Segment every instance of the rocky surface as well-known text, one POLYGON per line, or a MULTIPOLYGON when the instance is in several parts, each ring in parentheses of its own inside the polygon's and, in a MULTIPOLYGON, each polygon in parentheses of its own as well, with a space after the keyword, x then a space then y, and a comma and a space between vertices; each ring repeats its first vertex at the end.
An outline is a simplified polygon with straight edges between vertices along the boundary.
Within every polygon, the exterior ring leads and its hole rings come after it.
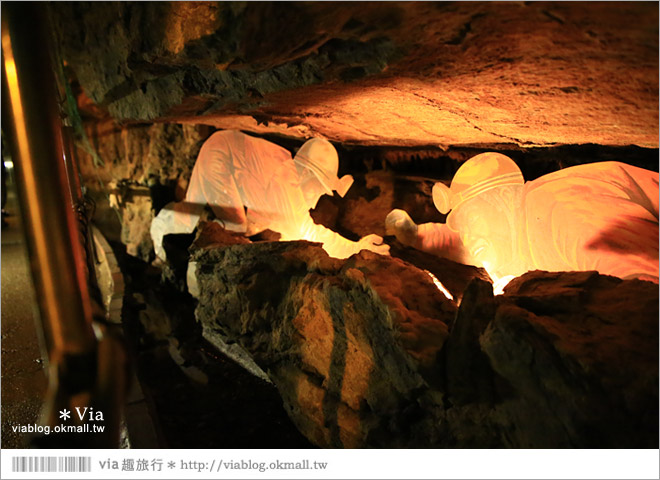
POLYGON ((262 2, 106 2, 58 2, 51 8, 61 52, 71 75, 83 88, 78 104, 93 115, 109 115, 121 121, 180 121, 302 138, 316 135, 340 142, 366 145, 447 146, 504 143, 524 146, 566 144, 636 145, 658 147, 658 5, 651 2, 553 3, 537 2, 392 2, 387 4, 315 2, 272 3, 262 2))
MULTIPOLYGON (((193 248, 201 294, 195 316, 204 329, 244 348, 276 385, 291 419, 309 440, 321 447, 514 447, 541 448, 658 447, 658 288, 654 283, 622 280, 589 272, 556 273, 530 272, 513 281, 502 296, 493 296, 491 285, 473 272, 459 306, 442 295, 423 271, 399 259, 379 256, 365 251, 344 261, 329 258, 317 245, 306 242, 273 242, 237 244, 225 236, 211 242, 207 239, 193 248)), ((450 270, 436 276, 444 282, 450 270)))
POLYGON ((658 448, 658 284, 636 280, 626 281, 592 272, 553 273, 532 272, 510 282, 494 317, 480 338, 480 343, 495 371, 507 381, 507 400, 502 407, 509 417, 508 440, 515 445, 523 447, 658 448))
POLYGON ((437 437, 437 424, 417 415, 423 405, 434 401, 426 384, 438 375, 436 358, 448 334, 448 325, 456 310, 456 305, 439 292, 427 275, 399 260, 364 251, 346 261, 332 259, 317 245, 306 242, 268 242, 198 250, 192 257, 198 264, 197 276, 201 291, 196 315, 205 328, 224 334, 228 341, 238 343, 249 352, 278 388, 290 416, 301 432, 315 444, 328 447, 391 446, 422 446, 428 439, 437 437))
POLYGON ((85 187, 96 204, 94 219, 108 239, 120 241, 127 246, 128 253, 147 261, 154 253, 149 231, 152 218, 168 201, 183 200, 194 162, 203 142, 211 133, 211 128, 164 124, 121 126, 111 121, 88 124, 87 133, 101 162, 95 162, 95 158, 79 144, 76 152, 85 187))
POLYGON ((254 448, 292 448, 297 449, 314 447, 297 430, 285 412, 278 392, 271 384, 254 376, 212 347, 201 336, 201 326, 195 322, 193 298, 161 280, 162 273, 156 268, 122 252, 121 246, 115 245, 126 282, 126 290, 122 319, 126 342, 141 389, 132 388, 126 411, 130 428, 140 429, 136 437, 142 440, 143 446, 136 443, 131 431, 132 448, 205 448, 209 449, 254 448), (145 443, 149 424, 152 417, 156 426, 157 442, 145 443), (144 395, 147 403, 140 408, 140 393, 144 395))
POLYGON ((433 204, 431 190, 435 182, 432 178, 400 176, 385 170, 377 170, 361 174, 354 174, 355 181, 343 199, 336 195, 332 197, 323 196, 311 213, 316 223, 322 224, 347 236, 353 235, 357 239, 372 233, 385 237, 385 217, 394 208, 401 208, 407 211, 421 223, 444 221, 444 216, 437 211, 433 204))

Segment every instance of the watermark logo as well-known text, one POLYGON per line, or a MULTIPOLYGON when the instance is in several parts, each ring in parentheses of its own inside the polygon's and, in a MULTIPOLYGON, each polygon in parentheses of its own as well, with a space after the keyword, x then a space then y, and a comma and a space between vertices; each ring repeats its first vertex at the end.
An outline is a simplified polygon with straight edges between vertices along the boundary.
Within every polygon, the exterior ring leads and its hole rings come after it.
POLYGON ((34 424, 24 425, 16 424, 12 426, 12 432, 26 434, 38 434, 49 435, 52 433, 103 433, 105 429, 103 412, 89 407, 75 407, 73 411, 65 408, 59 411, 59 419, 65 422, 69 420, 75 421, 75 425, 63 423, 55 426, 34 424))
MULTIPOLYGON (((80 421, 84 421, 86 416, 88 421, 96 422, 100 421, 104 421, 104 417, 102 411, 94 411, 94 409, 90 407, 85 407, 83 408, 79 407, 75 407, 75 410, 80 421)), ((68 410, 64 409, 60 411, 60 418, 64 418, 68 419, 72 413, 68 410)))

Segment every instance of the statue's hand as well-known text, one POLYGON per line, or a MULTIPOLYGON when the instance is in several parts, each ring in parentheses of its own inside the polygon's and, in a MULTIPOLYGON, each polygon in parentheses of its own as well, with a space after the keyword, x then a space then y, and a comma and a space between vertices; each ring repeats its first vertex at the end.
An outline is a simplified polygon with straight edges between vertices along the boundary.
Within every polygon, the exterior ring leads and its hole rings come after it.
POLYGON ((340 197, 344 197, 354 182, 353 176, 349 175, 344 175, 339 181, 336 190, 340 197))
POLYGON ((390 249, 389 245, 383 243, 383 238, 375 234, 371 234, 364 237, 359 240, 358 245, 360 249, 366 249, 382 255, 389 255, 389 251, 390 249))
POLYGON ((400 242, 406 245, 412 245, 415 241, 417 239, 418 227, 411 218, 405 211, 398 209, 393 209, 387 216, 385 221, 386 233, 389 235, 395 235, 400 242))

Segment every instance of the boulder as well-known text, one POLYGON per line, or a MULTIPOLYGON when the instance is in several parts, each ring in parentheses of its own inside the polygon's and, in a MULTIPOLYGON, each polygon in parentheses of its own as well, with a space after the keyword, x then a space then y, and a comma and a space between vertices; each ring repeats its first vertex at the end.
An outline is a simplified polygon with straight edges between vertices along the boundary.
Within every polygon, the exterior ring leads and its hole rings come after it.
POLYGON ((270 242, 199 249, 191 257, 197 264, 197 277, 201 293, 196 315, 205 330, 220 332, 228 343, 238 343, 249 352, 278 388, 291 418, 303 434, 316 444, 325 447, 384 447, 423 446, 432 438, 438 437, 438 424, 429 414, 419 415, 440 400, 432 396, 429 384, 439 379, 437 356, 448 334, 448 324, 455 315, 457 305, 439 292, 428 275, 401 260, 364 251, 344 261, 330 258, 318 244, 299 242, 270 242))
POLYGON ((436 447, 613 448, 631 447, 658 448, 658 285, 636 280, 626 281, 592 272, 530 272, 512 281, 503 295, 493 296, 491 285, 473 270, 447 269, 435 275, 444 283, 452 275, 470 274, 457 282, 467 285, 459 306, 442 294, 426 272, 400 259, 364 251, 345 260, 330 259, 318 244, 306 242, 245 242, 221 232, 217 225, 214 232, 201 233, 191 250, 201 294, 195 315, 208 337, 220 336, 226 343, 240 346, 273 381, 294 424, 311 442, 322 447, 432 448, 436 447))
POLYGON ((637 280, 626 281, 594 272, 571 272, 565 273, 529 272, 508 284, 494 317, 480 338, 480 343, 493 368, 507 383, 507 398, 501 403, 507 415, 508 442, 513 446, 536 448, 658 448, 658 285, 653 283, 637 280))

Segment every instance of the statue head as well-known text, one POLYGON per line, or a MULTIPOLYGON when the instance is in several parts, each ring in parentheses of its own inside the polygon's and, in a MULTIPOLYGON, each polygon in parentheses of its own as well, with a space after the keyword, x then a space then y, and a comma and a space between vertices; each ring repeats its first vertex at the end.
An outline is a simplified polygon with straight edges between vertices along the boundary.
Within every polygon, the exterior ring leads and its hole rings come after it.
POLYGON ((464 245, 469 253, 471 263, 485 268, 491 275, 502 276, 507 275, 517 262, 515 249, 517 245, 517 214, 520 207, 519 202, 524 180, 519 168, 510 158, 498 153, 484 153, 471 158, 458 169, 449 187, 441 183, 436 183, 433 188, 433 198, 436 208, 443 213, 449 212, 446 223, 451 230, 458 232, 464 245))
POLYGON ((333 145, 325 139, 313 138, 303 144, 295 156, 294 161, 300 173, 300 185, 307 202, 312 208, 323 194, 333 195, 332 191, 337 191, 339 195, 343 197, 353 183, 353 177, 349 175, 343 176, 340 180, 337 176, 338 168, 338 155, 333 145))

